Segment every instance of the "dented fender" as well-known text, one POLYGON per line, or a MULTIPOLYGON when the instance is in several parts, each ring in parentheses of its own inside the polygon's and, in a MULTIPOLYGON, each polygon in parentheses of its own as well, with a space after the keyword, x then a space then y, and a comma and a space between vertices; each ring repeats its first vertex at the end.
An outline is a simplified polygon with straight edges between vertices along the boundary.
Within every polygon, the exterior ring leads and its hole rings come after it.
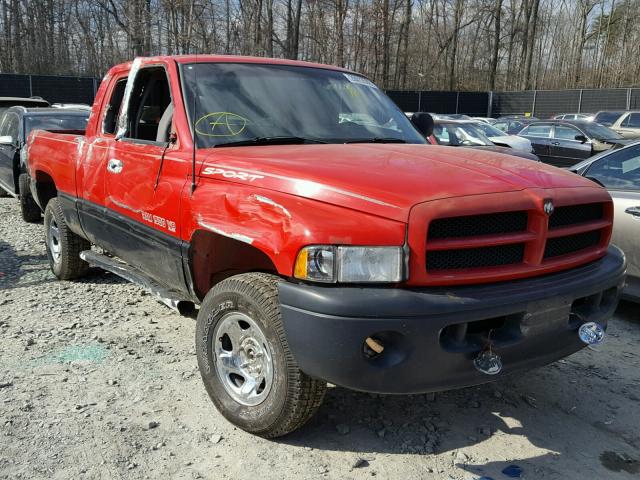
POLYGON ((191 238, 198 231, 207 231, 251 245, 268 256, 281 275, 292 276, 295 259, 299 250, 304 246, 318 244, 349 245, 369 245, 374 237, 378 246, 399 246, 404 244, 407 224, 319 201, 256 187, 211 179, 203 179, 191 197, 189 190, 185 192, 183 216, 183 225, 190 224, 191 238))

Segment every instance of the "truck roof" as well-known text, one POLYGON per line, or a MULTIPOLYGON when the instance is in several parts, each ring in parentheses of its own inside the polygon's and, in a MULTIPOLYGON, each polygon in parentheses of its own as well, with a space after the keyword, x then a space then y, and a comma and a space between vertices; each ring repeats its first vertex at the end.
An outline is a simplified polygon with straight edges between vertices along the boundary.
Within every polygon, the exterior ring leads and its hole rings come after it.
MULTIPOLYGON (((303 61, 278 58, 269 58, 249 56, 201 54, 195 55, 191 54, 189 55, 175 55, 147 57, 141 57, 144 64, 151 64, 155 62, 164 62, 173 60, 180 64, 203 63, 248 63, 278 65, 286 65, 327 69, 345 72, 356 73, 348 69, 331 65, 303 61)), ((125 63, 114 66, 113 69, 121 70, 124 67, 128 68, 132 62, 130 61, 125 63)))

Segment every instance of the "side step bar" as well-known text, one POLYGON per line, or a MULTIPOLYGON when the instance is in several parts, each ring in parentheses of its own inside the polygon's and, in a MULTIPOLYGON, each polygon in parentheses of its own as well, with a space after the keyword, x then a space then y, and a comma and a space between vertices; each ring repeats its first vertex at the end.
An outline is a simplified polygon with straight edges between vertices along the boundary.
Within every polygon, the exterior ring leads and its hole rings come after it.
POLYGON ((114 258, 96 252, 91 250, 85 250, 80 253, 80 258, 88 263, 113 273, 126 280, 140 285, 152 294, 162 303, 184 315, 188 314, 194 311, 195 305, 192 301, 184 299, 181 294, 173 290, 165 288, 136 268, 114 258))

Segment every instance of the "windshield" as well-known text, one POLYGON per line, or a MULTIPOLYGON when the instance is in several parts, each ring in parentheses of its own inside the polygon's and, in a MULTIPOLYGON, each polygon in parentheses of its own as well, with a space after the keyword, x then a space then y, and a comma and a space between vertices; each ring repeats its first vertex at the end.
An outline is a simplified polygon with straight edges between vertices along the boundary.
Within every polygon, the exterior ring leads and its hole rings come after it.
POLYGON ((435 124, 433 133, 439 144, 443 145, 460 146, 490 146, 494 145, 478 127, 474 124, 468 123, 442 123, 435 124))
POLYGON ((616 121, 621 116, 623 112, 610 112, 604 111, 598 113, 594 118, 594 122, 598 123, 605 126, 609 126, 613 125, 616 121))
POLYGON ((254 140, 282 139, 283 144, 294 139, 311 143, 339 143, 365 141, 427 143, 407 118, 385 94, 365 77, 326 69, 281 65, 221 63, 198 63, 185 66, 185 97, 195 129, 197 147, 203 148, 233 144, 250 144, 254 140), (194 92, 198 92, 194 112, 194 92))
POLYGON ((25 138, 34 130, 64 130, 85 131, 89 115, 87 111, 87 115, 57 115, 49 114, 45 115, 29 116, 25 116, 25 138))
POLYGON ((474 126, 480 130, 488 137, 505 136, 505 132, 493 126, 483 122, 477 122, 474 126))
POLYGON ((586 132, 588 136, 599 140, 604 139, 622 139, 623 137, 616 132, 602 125, 595 123, 590 123, 586 124, 579 124, 580 128, 586 132))

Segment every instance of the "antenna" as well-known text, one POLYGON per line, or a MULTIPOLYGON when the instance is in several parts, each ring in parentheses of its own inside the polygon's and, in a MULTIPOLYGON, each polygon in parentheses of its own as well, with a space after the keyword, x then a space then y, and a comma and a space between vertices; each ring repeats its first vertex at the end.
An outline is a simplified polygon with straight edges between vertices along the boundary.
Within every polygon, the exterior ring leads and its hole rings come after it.
POLYGON ((192 130, 192 173, 191 196, 195 190, 196 186, 196 182, 195 178, 196 172, 196 126, 195 124, 198 92, 197 73, 197 69, 198 65, 197 58, 198 55, 196 47, 195 57, 196 59, 194 67, 194 89, 193 106, 192 113, 193 111, 192 130))

